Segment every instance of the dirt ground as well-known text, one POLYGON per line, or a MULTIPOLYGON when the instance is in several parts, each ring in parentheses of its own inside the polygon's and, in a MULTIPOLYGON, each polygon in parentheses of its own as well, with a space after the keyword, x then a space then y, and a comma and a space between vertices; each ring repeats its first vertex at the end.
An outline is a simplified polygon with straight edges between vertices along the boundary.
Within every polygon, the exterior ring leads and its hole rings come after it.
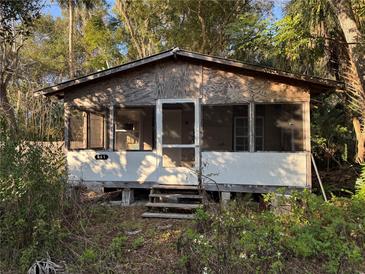
MULTIPOLYGON (((111 273, 182 273, 182 265, 177 249, 178 241, 183 230, 192 225, 194 221, 188 220, 154 219, 145 219, 140 216, 145 210, 144 205, 133 205, 128 207, 112 206, 96 204, 83 209, 83 214, 84 218, 82 218, 79 231, 71 234, 71 237, 77 244, 72 253, 81 259, 72 263, 69 268, 70 272, 97 273, 100 268, 99 264, 103 264, 99 258, 88 263, 86 269, 84 264, 80 263, 86 255, 85 252, 90 249, 94 250, 98 253, 102 253, 102 249, 107 249, 113 239, 119 235, 124 235, 128 238, 123 248, 123 255, 121 261, 113 262, 110 266, 111 273)), ((104 255, 97 255, 101 258, 104 255)))

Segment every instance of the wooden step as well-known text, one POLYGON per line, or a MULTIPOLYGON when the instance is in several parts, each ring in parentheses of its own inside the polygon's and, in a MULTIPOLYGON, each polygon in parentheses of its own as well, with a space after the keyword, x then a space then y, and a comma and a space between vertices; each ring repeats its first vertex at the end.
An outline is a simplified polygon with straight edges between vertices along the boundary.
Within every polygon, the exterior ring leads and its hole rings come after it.
POLYGON ((203 198, 202 195, 188 194, 176 194, 178 193, 172 194, 154 193, 153 194, 149 194, 149 197, 154 198, 162 198, 171 199, 175 198, 180 199, 201 199, 203 198))
POLYGON ((158 213, 150 212, 146 212, 142 214, 142 217, 147 218, 159 218, 176 219, 194 219, 194 214, 188 214, 170 213, 158 213))
POLYGON ((154 203, 150 202, 146 204, 146 207, 166 208, 172 208, 188 210, 196 209, 197 208, 202 207, 202 204, 193 204, 175 203, 154 203))
POLYGON ((151 188, 156 189, 164 189, 181 190, 198 190, 198 186, 192 185, 155 185, 151 188))

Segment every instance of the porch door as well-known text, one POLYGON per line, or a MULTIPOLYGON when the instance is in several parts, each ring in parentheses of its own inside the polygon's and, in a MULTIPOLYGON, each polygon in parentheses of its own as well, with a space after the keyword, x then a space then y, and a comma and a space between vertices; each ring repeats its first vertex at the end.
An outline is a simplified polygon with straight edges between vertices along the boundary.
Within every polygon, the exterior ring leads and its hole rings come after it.
POLYGON ((200 148, 199 144, 200 136, 200 119, 199 100, 165 99, 161 99, 157 101, 156 116, 156 129, 157 153, 159 157, 159 177, 158 182, 162 184, 170 184, 189 185, 198 183, 197 177, 197 173, 200 167, 200 148))

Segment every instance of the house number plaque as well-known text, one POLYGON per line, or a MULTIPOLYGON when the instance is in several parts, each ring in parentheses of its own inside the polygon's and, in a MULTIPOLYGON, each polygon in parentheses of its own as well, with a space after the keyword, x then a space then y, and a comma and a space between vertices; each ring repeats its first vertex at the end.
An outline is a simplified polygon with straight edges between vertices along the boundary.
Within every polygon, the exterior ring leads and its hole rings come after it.
POLYGON ((107 160, 108 159, 108 155, 106 154, 96 154, 95 157, 96 160, 107 160))

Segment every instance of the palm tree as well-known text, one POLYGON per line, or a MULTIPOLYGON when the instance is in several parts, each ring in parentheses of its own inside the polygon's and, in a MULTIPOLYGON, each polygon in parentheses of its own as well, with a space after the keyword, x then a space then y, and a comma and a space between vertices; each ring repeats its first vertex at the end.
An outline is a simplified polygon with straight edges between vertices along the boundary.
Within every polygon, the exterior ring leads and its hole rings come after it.
POLYGON ((74 49, 75 41, 74 43, 75 31, 75 13, 76 9, 84 9, 88 10, 92 9, 97 5, 99 1, 87 0, 57 0, 60 7, 66 9, 68 14, 68 49, 69 77, 74 78, 76 74, 75 60, 74 49))
MULTIPOLYGON (((351 4, 349 0, 330 0, 330 4, 338 20, 338 24, 341 29, 346 42, 346 49, 349 60, 343 76, 346 83, 346 89, 351 99, 351 106, 357 116, 353 116, 353 123, 357 141, 357 152, 356 161, 360 163, 364 162, 365 146, 365 79, 364 81, 365 73, 364 63, 365 61, 364 50, 359 49, 365 40, 355 20, 351 4)), ((365 12, 365 7, 359 12, 365 12)))
MULTIPOLYGON (((364 162, 365 126, 365 85, 364 81, 365 71, 365 57, 364 44, 365 40, 364 33, 361 32, 360 25, 365 23, 364 13, 365 8, 360 5, 361 9, 354 7, 354 3, 361 0, 291 0, 286 7, 287 12, 290 16, 299 15, 300 24, 298 24, 299 31, 305 30, 306 37, 312 39, 319 39, 325 42, 326 51, 325 56, 335 67, 336 78, 345 82, 345 90, 349 97, 350 105, 353 111, 353 124, 358 145, 356 159, 357 162, 364 162)), ((316 40, 309 46, 309 50, 315 45, 321 45, 316 40)))

